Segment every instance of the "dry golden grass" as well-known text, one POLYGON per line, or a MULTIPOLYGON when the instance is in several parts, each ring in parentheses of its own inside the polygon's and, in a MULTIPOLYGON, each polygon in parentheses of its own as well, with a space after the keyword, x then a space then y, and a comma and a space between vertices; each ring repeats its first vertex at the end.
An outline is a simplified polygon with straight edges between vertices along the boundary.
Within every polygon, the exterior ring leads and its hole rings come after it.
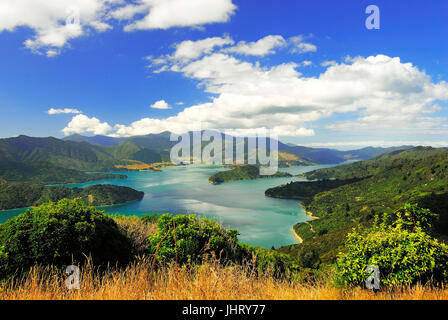
POLYGON ((433 300, 448 299, 448 289, 437 289, 421 286, 392 291, 384 291, 375 293, 359 288, 348 290, 340 289, 324 283, 309 285, 283 280, 276 279, 268 275, 258 276, 248 271, 249 269, 238 266, 234 267, 224 267, 216 263, 207 262, 194 268, 179 268, 174 265, 160 269, 156 272, 151 272, 152 263, 148 259, 143 259, 123 270, 109 270, 101 275, 86 264, 81 273, 81 290, 67 290, 65 284, 66 277, 62 272, 49 268, 32 268, 28 276, 15 280, 11 280, 0 285, 0 299, 9 300, 29 300, 42 299, 57 300, 61 299, 76 300, 82 299, 93 300, 100 300, 113 299, 126 300, 130 299, 183 300, 195 299, 202 300, 238 300, 242 299, 265 300, 275 299, 288 300, 314 300, 318 299, 339 300, 356 300, 389 299, 412 300, 429 299, 433 300))
POLYGON ((157 223, 143 223, 139 217, 135 216, 114 216, 113 219, 117 224, 122 233, 126 234, 133 239, 133 255, 141 255, 143 252, 147 243, 148 237, 153 234, 157 232, 157 223))

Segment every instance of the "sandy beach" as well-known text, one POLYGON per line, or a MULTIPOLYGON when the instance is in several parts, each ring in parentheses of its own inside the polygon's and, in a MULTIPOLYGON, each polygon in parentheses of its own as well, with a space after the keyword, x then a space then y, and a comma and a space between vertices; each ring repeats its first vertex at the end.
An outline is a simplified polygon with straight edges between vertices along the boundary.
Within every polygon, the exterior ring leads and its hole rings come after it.
POLYGON ((315 216, 313 216, 312 212, 308 211, 302 203, 299 203, 299 205, 303 208, 307 215, 309 217, 313 219, 319 219, 319 217, 315 216))
POLYGON ((291 228, 291 232, 292 232, 294 236, 297 240, 299 244, 303 242, 303 240, 295 231, 293 227, 291 228))

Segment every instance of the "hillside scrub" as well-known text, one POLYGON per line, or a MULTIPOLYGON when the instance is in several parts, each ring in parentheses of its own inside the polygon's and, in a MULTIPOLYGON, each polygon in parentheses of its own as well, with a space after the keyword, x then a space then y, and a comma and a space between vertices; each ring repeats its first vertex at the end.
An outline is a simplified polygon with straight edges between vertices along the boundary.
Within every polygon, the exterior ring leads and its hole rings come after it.
POLYGON ((119 230, 118 226, 114 220, 92 206, 87 206, 80 198, 72 200, 64 199, 56 203, 50 202, 21 214, 0 225, 0 278, 5 278, 28 269, 36 264, 47 265, 52 265, 56 267, 62 267, 76 263, 82 263, 90 256, 96 266, 103 266, 109 263, 113 265, 117 263, 122 264, 129 262, 131 249, 131 240, 119 230))
POLYGON ((427 232, 431 226, 431 221, 436 217, 429 210, 420 208, 415 205, 407 204, 396 212, 397 219, 390 224, 386 214, 381 224, 378 218, 372 228, 361 230, 355 230, 347 235, 346 252, 340 254, 336 264, 338 272, 338 280, 346 286, 362 286, 367 279, 366 268, 371 265, 379 266, 381 277, 381 284, 388 287, 394 287, 404 285, 414 285, 418 283, 437 285, 446 283, 448 279, 448 246, 431 237, 427 232))
POLYGON ((144 197, 144 193, 128 187, 111 185, 95 185, 84 188, 69 188, 64 186, 54 187, 47 187, 40 184, 25 182, 8 182, 0 178, 0 210, 4 210, 37 206, 50 201, 54 202, 66 198, 72 199, 81 197, 86 204, 96 206, 102 206, 111 205, 140 200, 144 197))

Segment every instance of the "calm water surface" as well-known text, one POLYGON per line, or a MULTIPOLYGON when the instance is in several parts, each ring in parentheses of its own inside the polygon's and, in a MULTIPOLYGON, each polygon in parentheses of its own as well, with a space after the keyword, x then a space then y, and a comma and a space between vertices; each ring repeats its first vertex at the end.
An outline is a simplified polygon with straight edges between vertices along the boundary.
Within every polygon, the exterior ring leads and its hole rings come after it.
MULTIPOLYGON (((266 189, 293 181, 299 181, 304 179, 294 177, 284 178, 270 178, 254 180, 230 182, 217 185, 208 184, 208 179, 212 174, 226 169, 216 166, 196 166, 164 168, 161 172, 148 171, 134 172, 121 172, 129 177, 125 180, 114 179, 97 181, 73 185, 68 187, 84 187, 97 184, 112 184, 129 187, 146 192, 142 201, 103 208, 106 212, 129 215, 141 215, 147 213, 172 213, 177 214, 194 213, 212 218, 222 223, 225 227, 239 230, 240 234, 239 239, 245 243, 268 248, 297 243, 290 230, 295 223, 309 220, 297 200, 277 199, 265 197, 264 193, 266 189)), ((281 169, 294 175, 319 168, 330 167, 326 166, 307 166, 293 167, 281 169)), ((0 223, 24 211, 24 209, 18 209, 0 212, 0 223)))

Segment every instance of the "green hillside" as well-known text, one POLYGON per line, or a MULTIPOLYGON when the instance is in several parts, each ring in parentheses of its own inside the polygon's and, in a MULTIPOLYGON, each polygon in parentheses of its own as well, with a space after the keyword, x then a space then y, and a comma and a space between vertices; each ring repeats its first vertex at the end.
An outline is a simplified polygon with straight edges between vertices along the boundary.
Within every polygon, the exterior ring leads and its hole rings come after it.
POLYGON ((109 154, 116 160, 135 160, 151 164, 151 163, 162 162, 162 158, 161 154, 151 150, 138 146, 132 142, 127 141, 115 146, 105 147, 104 146, 104 150, 109 154))
POLYGON ((0 210, 4 210, 36 206, 49 201, 57 201, 64 198, 68 198, 73 199, 79 197, 83 198, 86 204, 97 206, 101 206, 125 203, 125 202, 140 200, 145 196, 143 192, 137 191, 131 188, 111 185, 95 185, 90 187, 84 188, 50 187, 46 187, 42 185, 29 182, 8 182, 0 178, 0 210))
MULTIPOLYGON (((278 142, 279 158, 279 166, 315 164, 331 164, 344 162, 348 160, 364 160, 368 159, 399 150, 403 150, 411 148, 410 146, 405 146, 385 148, 379 148, 369 147, 356 150, 345 151, 323 148, 313 148, 288 144, 285 144, 280 141, 278 142), (296 159, 284 161, 282 154, 293 155, 296 159)), ((168 161, 171 148, 178 142, 176 141, 170 141, 171 132, 164 132, 157 134, 152 134, 122 138, 115 138, 100 136, 89 137, 78 135, 72 135, 63 139, 67 141, 88 142, 96 145, 107 146, 116 146, 123 143, 131 143, 135 146, 153 151, 160 155, 163 161, 168 161)), ((244 140, 244 148, 245 160, 247 157, 247 149, 248 141, 246 137, 244 140)), ((234 144, 233 150, 235 155, 235 144, 236 138, 232 137, 234 144)), ((202 146, 208 145, 208 142, 203 142, 202 146)), ((223 144, 224 151, 224 136, 222 136, 223 144)), ((268 138, 267 145, 271 144, 268 138)), ((141 159, 133 159, 142 161, 141 159)))
POLYGON ((112 156, 104 151, 103 147, 95 146, 85 142, 79 142, 65 141, 51 137, 45 138, 35 138, 22 135, 14 138, 0 139, 0 161, 31 162, 49 162, 60 167, 78 170, 105 171, 113 168, 114 160, 112 156))
POLYGON ((427 147, 418 147, 409 150, 381 156, 375 159, 327 169, 321 169, 305 174, 309 179, 336 178, 341 180, 310 182, 314 191, 322 191, 313 195, 308 188, 296 188, 297 192, 293 194, 289 192, 291 187, 285 186, 277 189, 276 194, 288 193, 293 197, 304 197, 306 209, 321 218, 294 226, 295 231, 305 240, 303 244, 284 247, 281 251, 295 254, 317 253, 323 262, 333 262, 336 255, 344 241, 347 234, 353 227, 360 225, 370 225, 376 213, 391 213, 405 203, 416 203, 423 207, 428 208, 440 216, 439 220, 434 226, 433 231, 440 239, 448 239, 448 151, 442 148, 438 149, 427 147), (345 184, 343 179, 355 179, 354 181, 346 180, 345 184), (318 190, 325 185, 325 190, 318 190))
POLYGON ((98 174, 100 173, 90 174, 76 170, 59 167, 47 162, 0 162, 0 177, 8 181, 23 182, 27 181, 32 182, 46 184, 80 183, 90 181, 106 179, 126 179, 127 175, 111 174, 98 174))
POLYGON ((259 166, 255 165, 242 165, 244 166, 239 166, 231 170, 228 170, 216 173, 209 178, 209 182, 213 184, 217 184, 225 182, 241 180, 249 180, 263 178, 290 177, 293 176, 289 173, 283 172, 278 172, 273 175, 260 175, 260 170, 259 166))
POLYGON ((341 180, 338 179, 334 180, 324 180, 312 182, 301 182, 303 181, 290 182, 284 185, 268 189, 265 191, 265 195, 270 197, 279 198, 302 199, 306 199, 312 197, 318 193, 326 191, 337 188, 337 187, 352 183, 361 180, 359 179, 351 179, 341 180))
POLYGON ((136 160, 148 163, 154 163, 168 160, 166 155, 137 145, 129 140, 116 145, 110 146, 103 146, 95 145, 82 141, 78 142, 67 140, 62 140, 51 137, 45 138, 36 138, 24 136, 20 136, 14 138, 0 139, 0 162, 48 162, 59 167, 70 169, 85 171, 115 171, 115 164, 121 164, 123 160, 136 160))

